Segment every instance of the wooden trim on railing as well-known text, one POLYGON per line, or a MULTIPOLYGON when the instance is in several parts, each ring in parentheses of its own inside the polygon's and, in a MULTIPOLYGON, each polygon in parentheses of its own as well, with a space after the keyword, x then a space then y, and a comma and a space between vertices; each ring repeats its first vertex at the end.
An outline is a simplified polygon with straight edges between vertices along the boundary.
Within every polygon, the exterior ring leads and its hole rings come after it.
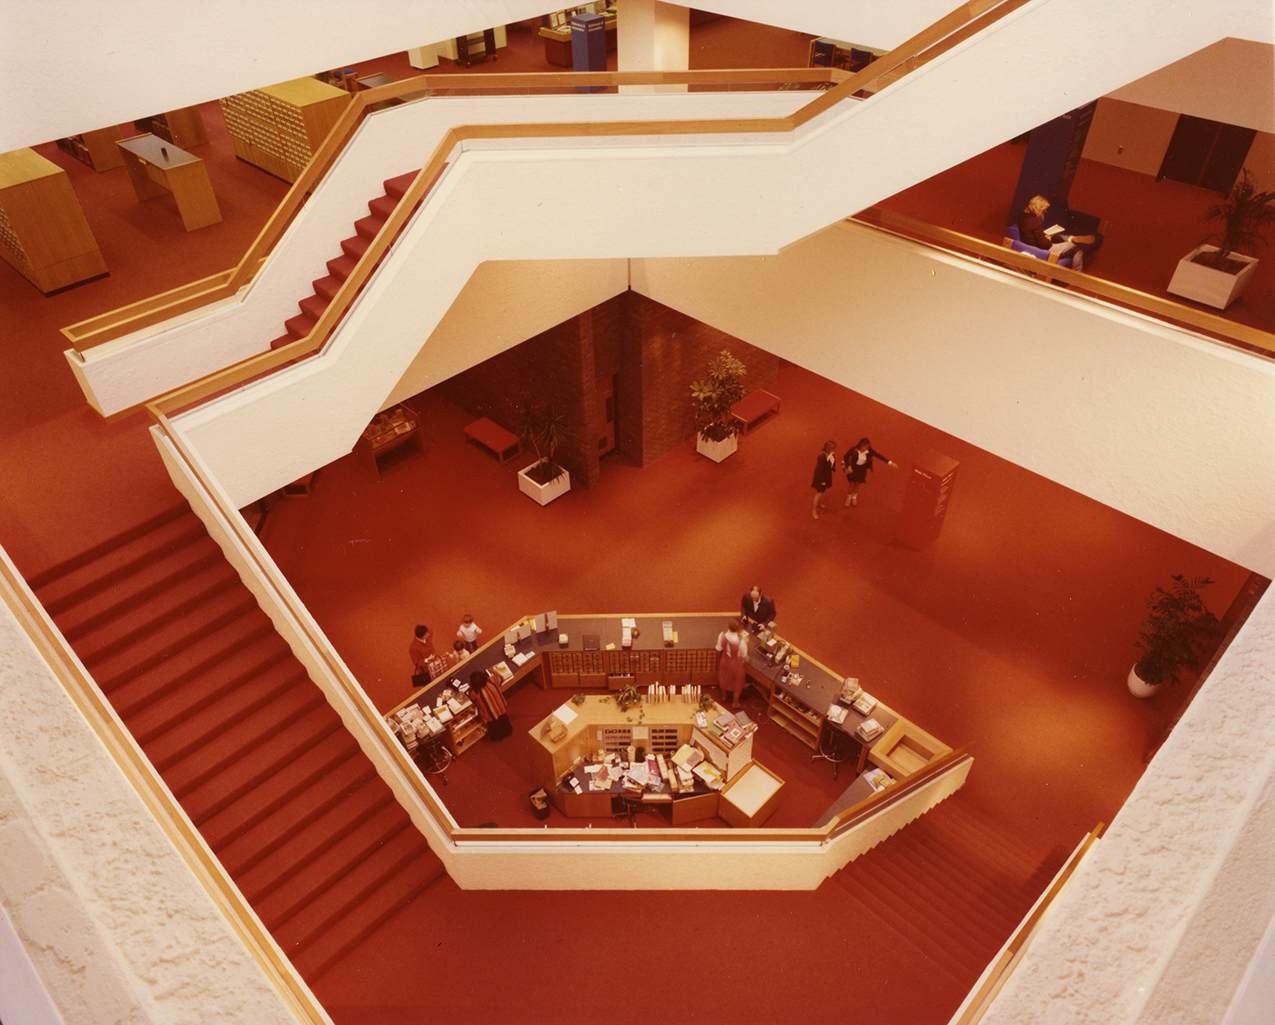
POLYGON ((965 1010, 952 1025, 975 1025, 989 1009, 1028 947, 1035 933, 1057 899, 1089 852, 1101 836, 1105 826, 1100 822, 1078 846, 1055 878, 1054 882, 1030 915, 1018 928, 967 1005, 965 1010))
MULTIPOLYGON (((104 342, 237 293, 297 213, 305 199, 352 136, 366 111, 374 104, 431 88, 478 91, 599 86, 687 84, 700 86, 749 84, 834 83, 833 88, 821 93, 790 117, 751 119, 470 126, 455 129, 454 142, 471 138, 525 138, 538 137, 695 134, 790 131, 872 82, 900 69, 908 61, 919 67, 918 50, 937 45, 948 35, 977 21, 980 29, 1020 6, 1027 0, 972 0, 852 76, 835 69, 740 69, 724 71, 682 71, 510 74, 422 75, 357 93, 242 260, 220 286, 197 295, 158 297, 132 304, 130 316, 118 310, 94 319, 101 325, 91 332, 83 322, 72 340, 82 346, 104 342)), ((338 296, 330 305, 332 323, 345 312, 338 296)), ((325 336, 312 330, 310 352, 322 345, 325 336)), ((245 377, 260 372, 256 365, 240 364, 245 377)))
POLYGON ((849 219, 855 223, 896 233, 910 239, 936 243, 943 247, 968 253, 1050 281, 1061 281, 1070 287, 1170 322, 1191 327, 1275 354, 1275 335, 1187 305, 1104 280, 1089 273, 1062 267, 1010 249, 878 207, 869 207, 849 219))
POLYGON ((853 828, 862 821, 876 814, 884 807, 896 803, 965 760, 973 761, 967 745, 951 751, 933 760, 916 772, 906 777, 897 784, 878 791, 860 803, 837 814, 824 828, 829 838, 833 839, 853 828))
POLYGON ((0 586, 7 604, 95 734, 188 867, 297 1020, 318 1025, 331 1020, 243 898, 238 889, 169 790, 7 556, 0 551, 0 586))

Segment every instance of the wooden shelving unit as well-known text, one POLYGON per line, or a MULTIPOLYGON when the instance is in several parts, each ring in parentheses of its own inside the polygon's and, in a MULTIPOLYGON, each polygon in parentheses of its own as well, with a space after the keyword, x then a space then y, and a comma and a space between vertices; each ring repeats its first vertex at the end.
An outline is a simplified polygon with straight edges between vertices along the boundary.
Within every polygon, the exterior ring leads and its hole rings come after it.
POLYGON ((219 101, 236 156, 291 183, 297 179, 352 97, 348 92, 312 78, 303 78, 223 98, 219 101))
POLYGON ((162 113, 133 123, 140 131, 153 134, 182 149, 186 149, 208 143, 208 135, 199 107, 188 107, 162 113))
POLYGON ((96 171, 103 171, 121 166, 123 161, 115 144, 122 137, 118 126, 108 127, 57 140, 56 145, 62 150, 96 171))
POLYGON ((29 148, 0 154, 0 256, 46 294, 108 274, 107 267, 65 171, 29 148))
POLYGON ((771 690, 769 706, 772 721, 793 735, 813 749, 817 749, 822 725, 822 715, 778 687, 771 690))

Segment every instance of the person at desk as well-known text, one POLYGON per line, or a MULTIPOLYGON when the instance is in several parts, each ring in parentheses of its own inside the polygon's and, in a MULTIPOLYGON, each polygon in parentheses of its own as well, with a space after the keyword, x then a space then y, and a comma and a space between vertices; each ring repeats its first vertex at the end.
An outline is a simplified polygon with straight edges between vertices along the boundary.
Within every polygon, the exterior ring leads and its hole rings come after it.
POLYGON ((738 703, 746 683, 744 660, 747 656, 747 638, 739 618, 731 618, 728 622, 726 630, 719 634, 715 648, 720 654, 718 666, 718 683, 723 693, 726 705, 733 709, 740 707, 738 703))
POLYGON ((470 673, 470 696, 476 707, 482 720, 488 727, 487 736, 497 743, 512 734, 512 728, 507 712, 507 706, 499 685, 489 682, 486 672, 478 669, 470 673))
POLYGON ((741 601, 741 616, 743 625, 754 631, 774 627, 777 616, 776 607, 772 597, 763 593, 756 583, 750 591, 743 595, 741 601))
POLYGON ((427 665, 428 660, 436 654, 432 642, 432 633, 426 625, 416 625, 414 633, 414 638, 410 644, 408 652, 413 668, 413 683, 417 686, 423 686, 429 682, 430 677, 427 665))
POLYGON ((1020 241, 1027 245, 1047 250, 1061 257, 1084 245, 1095 242, 1095 235, 1063 235, 1060 230, 1050 233, 1044 228, 1044 216, 1051 204, 1044 196, 1036 195, 1028 203, 1026 208, 1019 216, 1016 223, 1018 228, 1020 241))

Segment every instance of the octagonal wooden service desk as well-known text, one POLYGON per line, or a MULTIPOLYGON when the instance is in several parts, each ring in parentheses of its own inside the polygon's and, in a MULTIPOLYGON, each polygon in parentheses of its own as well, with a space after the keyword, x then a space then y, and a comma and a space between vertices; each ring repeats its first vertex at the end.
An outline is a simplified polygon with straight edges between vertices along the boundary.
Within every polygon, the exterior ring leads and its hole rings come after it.
MULTIPOLYGON (((567 817, 606 817, 612 814, 614 792, 574 792, 567 784, 582 760, 589 761, 603 751, 624 756, 631 743, 668 759, 688 742, 701 749, 721 771, 725 785, 718 791, 697 785, 695 793, 645 795, 649 802, 666 804, 674 825, 718 814, 733 826, 760 826, 779 804, 784 780, 752 757, 752 735, 731 746, 695 724, 696 704, 676 698, 619 709, 614 695, 631 684, 645 697, 653 685, 677 689, 696 684, 706 693, 717 684, 717 638, 733 613, 696 613, 649 616, 570 616, 528 617, 488 642, 461 665, 387 713, 387 721, 409 704, 432 704, 445 687, 457 688, 476 669, 498 668, 506 694, 527 681, 563 691, 563 705, 527 732, 531 781, 544 788, 553 804, 567 817), (637 629, 628 648, 622 642, 624 622, 633 622, 637 629), (665 645, 663 624, 671 621, 675 642, 665 645), (570 701, 575 692, 608 691, 586 695, 580 705, 570 701), (513 638, 514 656, 506 655, 506 638, 513 638)), ((879 701, 866 717, 850 708, 840 725, 826 715, 842 691, 843 678, 793 646, 800 680, 765 656, 755 638, 750 638, 747 679, 768 704, 768 719, 814 750, 830 752, 861 774, 871 763, 899 781, 952 749, 879 701), (860 724, 871 716, 885 731, 867 744, 853 735, 860 724)), ((872 786, 857 778, 830 812, 872 796, 872 786)), ((481 736, 470 731, 462 743, 449 744, 457 755, 481 736)), ((709 723, 724 710, 714 702, 705 713, 709 723)))

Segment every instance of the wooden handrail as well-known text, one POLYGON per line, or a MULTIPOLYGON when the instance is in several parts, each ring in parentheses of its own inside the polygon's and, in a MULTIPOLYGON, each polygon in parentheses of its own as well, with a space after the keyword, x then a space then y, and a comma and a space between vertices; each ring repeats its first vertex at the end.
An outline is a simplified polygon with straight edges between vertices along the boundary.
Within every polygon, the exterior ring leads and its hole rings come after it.
POLYGON ((916 772, 906 777, 897 784, 877 791, 860 803, 837 813, 824 828, 830 838, 835 838, 882 810, 886 806, 897 802, 965 759, 972 760, 967 745, 935 758, 916 772))
POLYGON ((1196 328, 1211 334, 1275 353, 1275 334, 1179 303, 1099 278, 1089 273, 1051 264, 1026 254, 879 207, 870 207, 849 219, 855 223, 894 232, 915 240, 934 242, 945 248, 969 253, 1031 274, 1066 283, 1070 288, 1088 293, 1164 320, 1196 328))
MULTIPOLYGON (((324 176, 371 106, 429 88, 493 90, 603 86, 684 84, 688 85, 785 84, 796 82, 839 82, 787 118, 458 126, 444 139, 429 162, 436 166, 457 143, 476 138, 553 138, 569 136, 660 135, 790 131, 886 75, 900 72, 909 60, 918 67, 926 49, 942 45, 944 39, 976 23, 980 29, 1021 6, 1027 0, 971 0, 852 76, 834 69, 749 69, 722 71, 437 75, 422 75, 357 93, 265 227, 225 283, 190 294, 166 295, 133 304, 127 317, 118 311, 62 329, 67 338, 80 347, 106 342, 237 293, 300 209, 305 197, 324 176)), ((278 364, 263 357, 261 362, 245 361, 235 366, 236 380, 244 380, 278 364)), ((351 292, 337 296, 325 312, 328 329, 343 313, 351 292)), ((305 338, 306 346, 292 350, 293 357, 316 350, 327 338, 317 327, 305 338)), ((171 411, 198 399, 181 399, 182 390, 169 394, 155 409, 171 411)), ((206 396, 234 383, 221 374, 215 384, 191 386, 206 396)), ((373 266, 385 247, 380 245, 376 259, 367 253, 359 260, 373 266)))
POLYGON ((965 1010, 952 1025, 974 1025, 981 1020, 1021 959, 1043 920, 1078 868, 1102 834, 1105 827, 1100 822, 1082 841, 1059 872, 1050 888, 1007 943, 978 988, 965 1005, 965 1010))
POLYGON ((0 587, 4 600, 104 748, 115 762, 192 873, 297 1020, 318 1025, 331 1021, 255 914, 141 749, 7 556, 0 549, 0 587))

